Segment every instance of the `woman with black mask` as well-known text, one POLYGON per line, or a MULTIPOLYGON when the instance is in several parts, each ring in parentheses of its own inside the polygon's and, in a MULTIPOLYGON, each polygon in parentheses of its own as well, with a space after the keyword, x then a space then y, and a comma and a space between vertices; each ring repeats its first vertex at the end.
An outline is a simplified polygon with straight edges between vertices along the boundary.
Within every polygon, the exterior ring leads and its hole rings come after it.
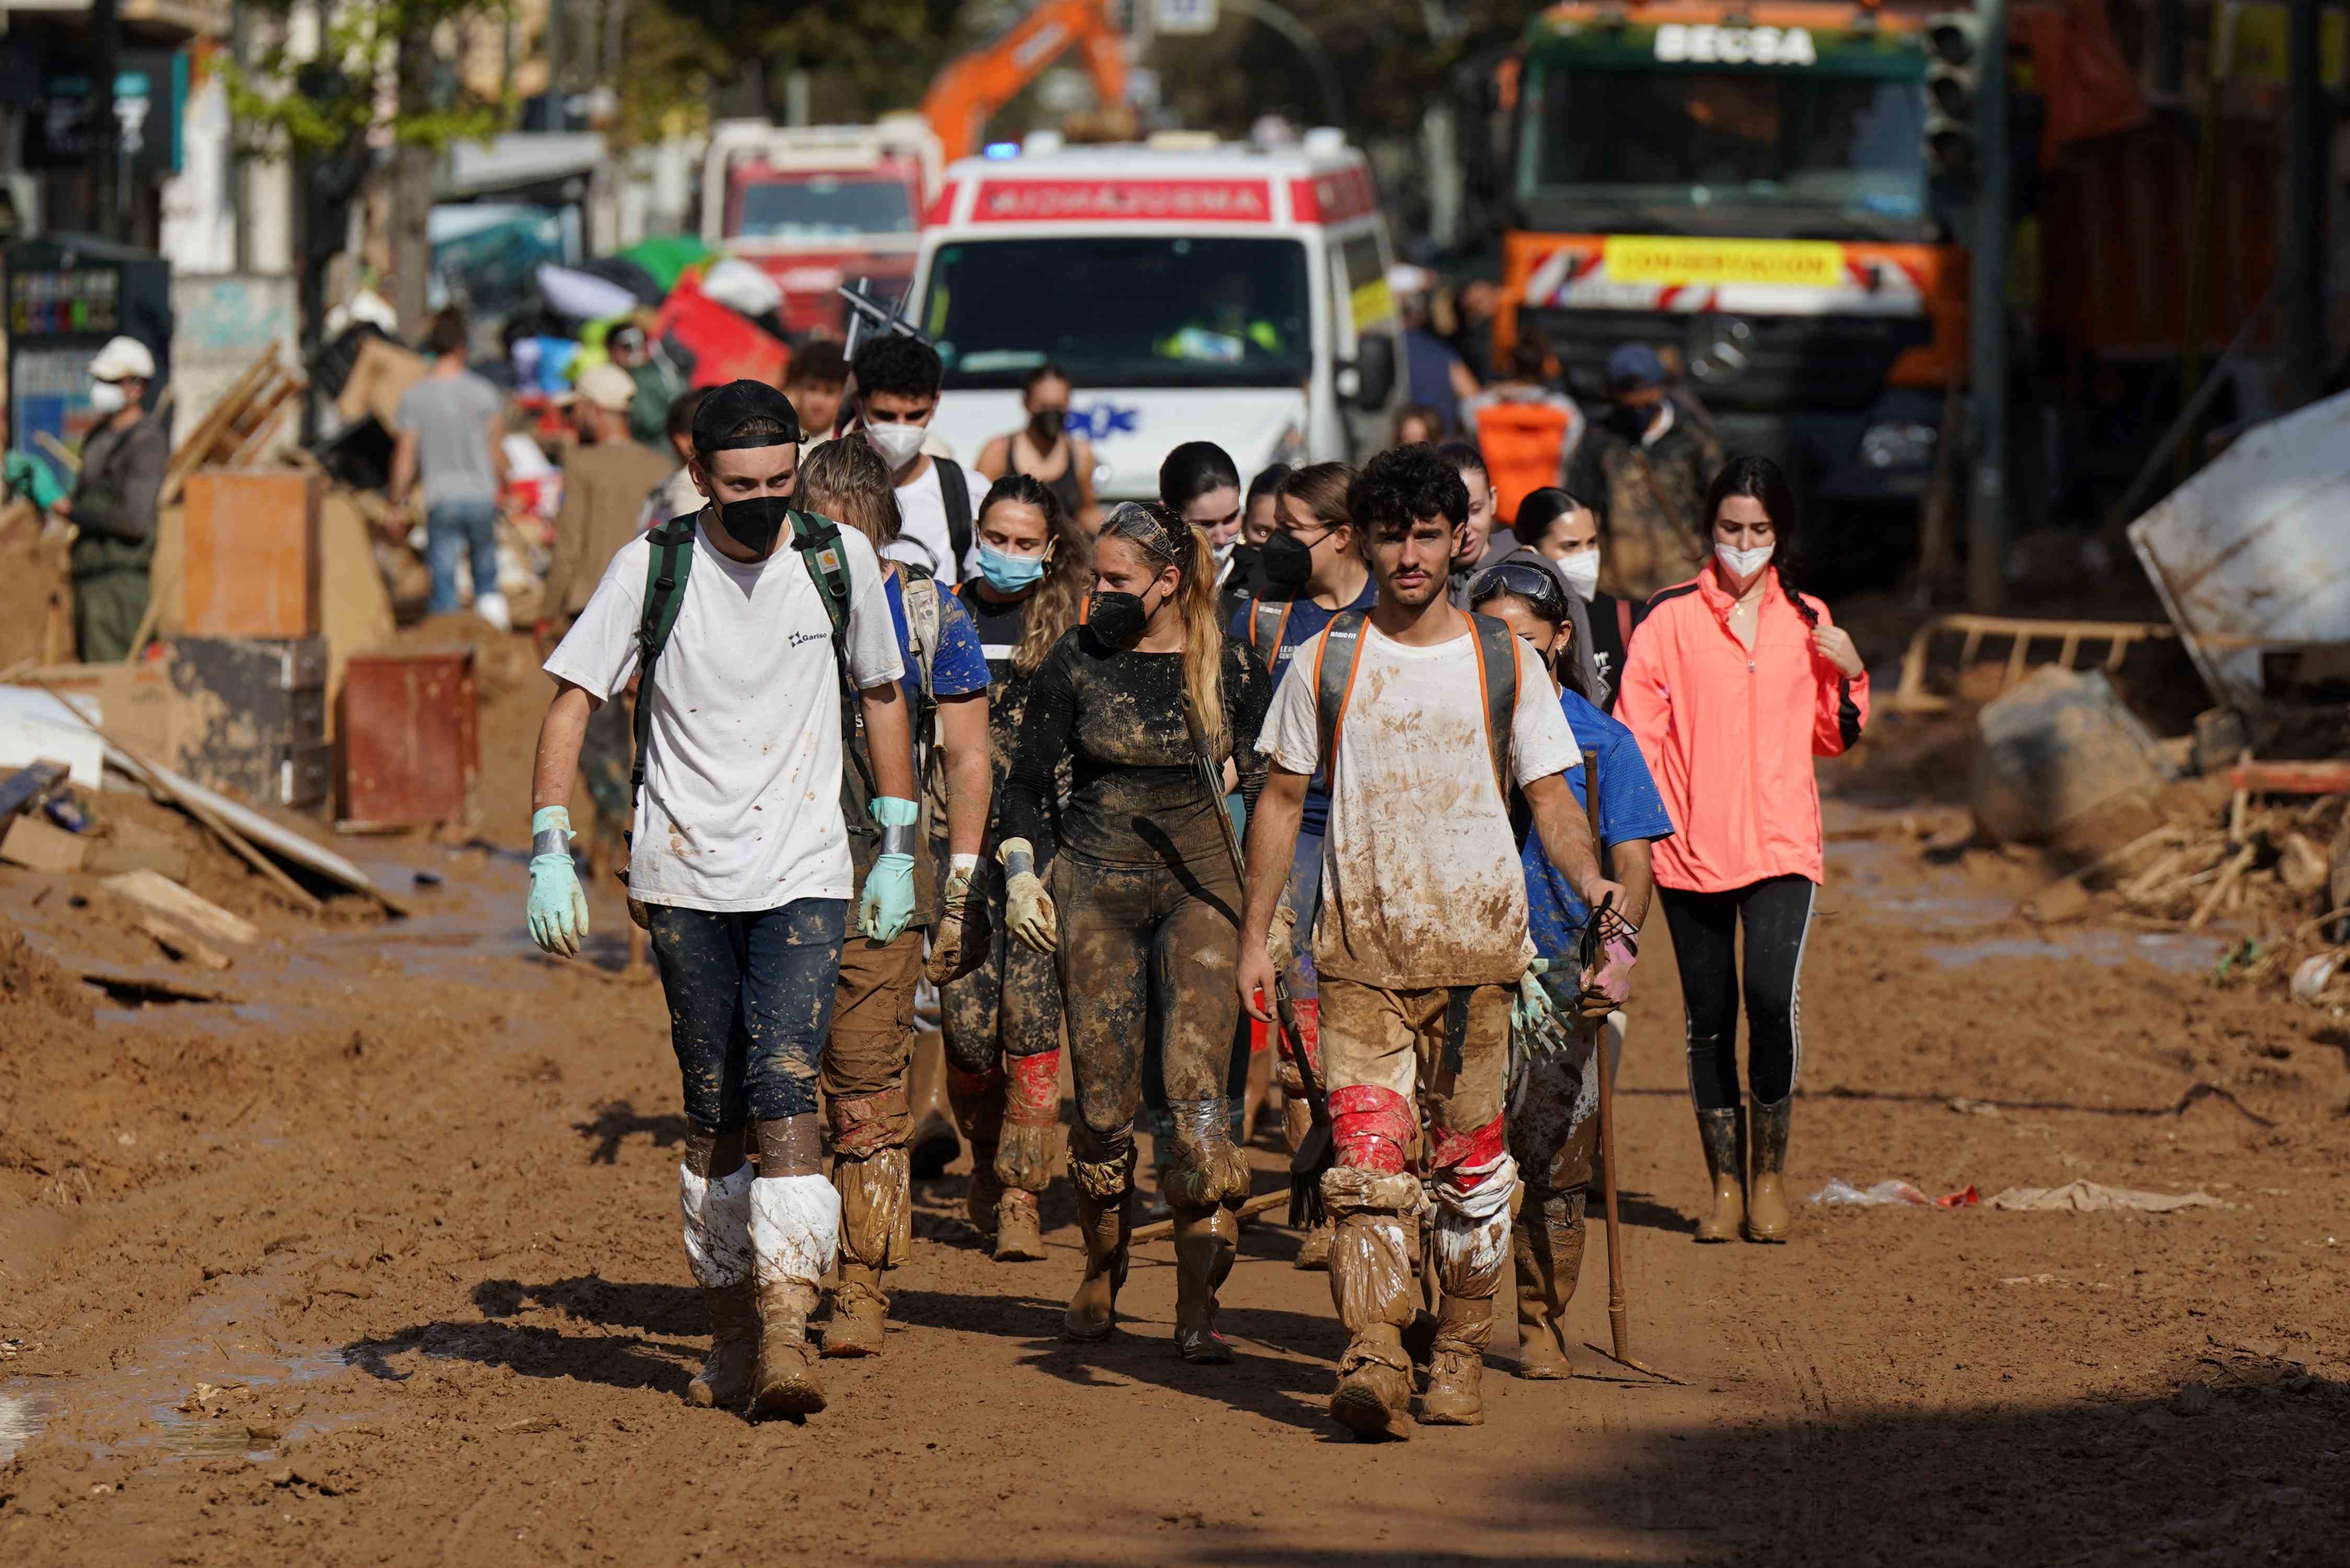
POLYGON ((1008 924, 1021 942, 1058 958, 1078 1104, 1069 1156, 1087 1263, 1065 1320, 1069 1338, 1095 1341, 1112 1332, 1134 1214, 1134 1120, 1141 1100, 1145 1036, 1159 1039, 1176 1151, 1163 1190, 1173 1214, 1178 1266, 1176 1346, 1187 1361, 1228 1362, 1232 1353, 1215 1332, 1216 1292, 1232 1263, 1249 1166, 1232 1139, 1226 1083, 1239 1002, 1233 982, 1241 891, 1224 844, 1222 793, 1203 781, 1185 717, 1189 706, 1205 732, 1210 760, 1253 801, 1263 772, 1255 742, 1272 694, 1269 678, 1215 623, 1214 560, 1207 540, 1169 507, 1129 502, 1111 513, 1096 544, 1095 581, 1086 622, 1066 633, 1035 674, 1002 808, 999 857, 1005 870, 1008 924), (1062 812, 1050 891, 1035 869, 1035 845, 1049 820, 1063 758, 1074 757, 1075 786, 1062 812))
POLYGON ((991 439, 983 449, 973 466, 993 483, 1011 473, 1034 478, 1055 493, 1066 514, 1090 533, 1095 504, 1091 481, 1096 461, 1087 437, 1066 429, 1073 386, 1066 372, 1050 361, 1032 369, 1022 381, 1022 400, 1029 422, 1021 430, 991 439))

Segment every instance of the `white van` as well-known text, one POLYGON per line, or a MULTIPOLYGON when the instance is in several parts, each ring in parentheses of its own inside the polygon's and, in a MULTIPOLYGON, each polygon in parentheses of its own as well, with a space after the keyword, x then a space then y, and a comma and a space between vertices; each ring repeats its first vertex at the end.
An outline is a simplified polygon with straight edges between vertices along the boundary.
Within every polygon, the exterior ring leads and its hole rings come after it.
POLYGON ((1387 443, 1404 390, 1401 326, 1388 286, 1390 244, 1367 160, 1332 133, 1315 131, 1300 147, 1263 152, 1243 145, 1115 145, 1014 151, 952 163, 923 232, 909 314, 945 360, 945 393, 934 424, 968 462, 989 439, 1024 425, 1019 387, 1030 369, 1050 361, 1072 379, 1070 425, 1094 442, 1097 495, 1106 500, 1156 497, 1158 467, 1174 446, 1202 439, 1224 447, 1246 481, 1272 462, 1358 461, 1387 443))

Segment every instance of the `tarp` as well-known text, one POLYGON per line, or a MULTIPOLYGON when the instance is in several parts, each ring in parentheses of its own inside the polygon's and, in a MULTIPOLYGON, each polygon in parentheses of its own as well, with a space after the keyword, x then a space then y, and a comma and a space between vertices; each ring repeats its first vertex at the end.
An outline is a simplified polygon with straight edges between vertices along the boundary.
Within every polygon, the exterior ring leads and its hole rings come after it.
POLYGON ((709 388, 738 379, 754 379, 780 386, 790 351, 780 339, 702 293, 694 278, 689 275, 680 282, 660 311, 655 328, 657 334, 671 334, 696 356, 691 384, 709 388))
POLYGON ((673 290, 683 273, 710 260, 717 254, 696 236, 680 234, 650 237, 614 254, 620 258, 633 262, 650 274, 664 291, 673 290))

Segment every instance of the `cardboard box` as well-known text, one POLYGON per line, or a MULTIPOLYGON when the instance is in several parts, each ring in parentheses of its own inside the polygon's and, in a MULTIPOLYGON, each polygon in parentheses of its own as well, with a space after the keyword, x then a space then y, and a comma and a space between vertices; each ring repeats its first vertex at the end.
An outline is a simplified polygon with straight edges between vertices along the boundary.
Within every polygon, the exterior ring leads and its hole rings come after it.
POLYGON ((198 637, 307 638, 320 630, 321 555, 319 528, 324 480, 317 472, 290 469, 203 469, 188 476, 184 494, 183 630, 198 637))
POLYGON ((35 870, 54 873, 71 872, 81 868, 88 846, 83 838, 38 817, 19 815, 8 820, 5 838, 0 838, 0 859, 35 870))

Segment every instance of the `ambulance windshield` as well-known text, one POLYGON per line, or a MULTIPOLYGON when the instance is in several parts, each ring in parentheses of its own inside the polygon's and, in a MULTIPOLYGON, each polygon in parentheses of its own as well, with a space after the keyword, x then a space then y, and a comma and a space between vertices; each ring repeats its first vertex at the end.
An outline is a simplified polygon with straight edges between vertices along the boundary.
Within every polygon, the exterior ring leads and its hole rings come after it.
POLYGON ((1016 388, 1025 371, 1048 360, 1065 368, 1078 387, 1296 387, 1311 374, 1311 337, 1305 250, 1298 240, 1073 234, 1064 237, 955 243, 935 254, 919 326, 942 354, 948 388, 1016 388))

